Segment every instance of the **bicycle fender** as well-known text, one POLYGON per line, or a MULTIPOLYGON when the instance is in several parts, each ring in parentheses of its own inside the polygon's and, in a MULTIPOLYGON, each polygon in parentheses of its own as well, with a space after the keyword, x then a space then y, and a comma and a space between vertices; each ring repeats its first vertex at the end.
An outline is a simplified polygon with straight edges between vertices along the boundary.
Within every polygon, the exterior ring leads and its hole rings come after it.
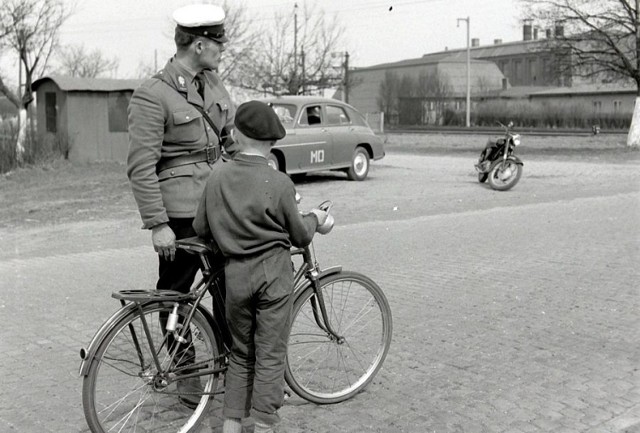
POLYGON ((223 326, 219 324, 218 320, 214 314, 201 305, 198 305, 197 310, 203 315, 210 325, 216 335, 216 343, 218 344, 218 348, 221 353, 224 353, 224 338, 222 335, 223 330, 223 326))
MULTIPOLYGON (((342 266, 333 266, 322 270, 318 272, 317 278, 319 279, 335 274, 342 272, 342 266)), ((308 278, 304 278, 302 283, 293 291, 295 292, 302 291, 311 285, 312 283, 308 278)))
POLYGON ((79 376, 87 376, 89 368, 97 350, 99 344, 110 330, 125 317, 136 309, 136 304, 130 303, 115 312, 110 318, 105 321, 95 334, 90 343, 87 349, 81 347, 80 354, 82 360, 79 369, 79 376))

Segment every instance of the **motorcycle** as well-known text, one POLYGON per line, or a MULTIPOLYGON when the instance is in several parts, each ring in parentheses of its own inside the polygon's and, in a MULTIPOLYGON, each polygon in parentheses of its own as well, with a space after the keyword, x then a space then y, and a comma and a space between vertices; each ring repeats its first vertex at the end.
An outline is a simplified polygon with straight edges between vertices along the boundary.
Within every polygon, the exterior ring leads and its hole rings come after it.
POLYGON ((507 125, 498 122, 505 130, 505 136, 494 141, 490 139, 485 148, 481 153, 478 161, 474 166, 478 174, 478 182, 483 183, 487 180, 492 189, 503 191, 509 190, 517 184, 523 172, 523 162, 513 153, 516 146, 520 145, 521 141, 521 136, 512 132, 513 122, 511 122, 507 125))

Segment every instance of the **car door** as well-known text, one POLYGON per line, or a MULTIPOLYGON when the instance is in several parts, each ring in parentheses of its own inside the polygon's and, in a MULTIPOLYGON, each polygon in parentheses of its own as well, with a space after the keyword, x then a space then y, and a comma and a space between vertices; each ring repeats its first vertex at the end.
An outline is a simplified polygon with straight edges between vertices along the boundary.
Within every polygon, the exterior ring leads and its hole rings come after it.
POLYGON ((290 143, 287 154, 292 156, 287 158, 288 171, 294 171, 301 172, 321 170, 327 167, 331 162, 331 148, 332 140, 324 123, 324 119, 325 115, 322 108, 322 104, 316 103, 304 105, 300 111, 295 130, 295 141, 290 143))
POLYGON ((351 162, 353 152, 358 142, 357 134, 352 131, 353 125, 351 120, 346 110, 340 105, 327 103, 325 107, 325 119, 326 129, 331 136, 332 140, 331 149, 331 165, 335 167, 339 166, 344 167, 348 166, 351 162))

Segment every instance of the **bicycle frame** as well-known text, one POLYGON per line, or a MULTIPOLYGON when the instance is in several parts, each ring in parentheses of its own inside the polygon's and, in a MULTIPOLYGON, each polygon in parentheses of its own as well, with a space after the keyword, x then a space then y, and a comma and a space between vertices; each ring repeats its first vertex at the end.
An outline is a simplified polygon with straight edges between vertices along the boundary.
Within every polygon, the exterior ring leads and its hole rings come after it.
MULTIPOLYGON (((181 345, 187 341, 187 332, 195 311, 199 309, 221 334, 225 351, 220 357, 226 357, 231 346, 231 340, 224 314, 224 297, 217 284, 222 274, 222 269, 213 270, 208 256, 209 250, 201 245, 182 244, 178 243, 178 247, 199 255, 202 262, 202 277, 189 293, 146 291, 124 291, 113 293, 113 297, 120 300, 122 306, 98 331, 92 340, 87 350, 81 349, 80 375, 86 376, 90 365, 95 357, 98 343, 117 323, 135 310, 139 311, 144 332, 153 354, 153 362, 160 374, 166 374, 157 356, 158 350, 154 347, 146 319, 143 313, 143 307, 151 303, 172 302, 191 306, 180 331, 173 333, 176 342, 167 365, 171 365, 181 345), (213 299, 212 314, 199 305, 207 292, 211 293, 213 299)), ((342 267, 336 266, 321 270, 311 250, 312 245, 305 247, 290 250, 292 256, 301 255, 304 260, 294 275, 294 297, 310 286, 314 292, 314 297, 311 301, 314 318, 319 328, 328 334, 340 344, 344 339, 333 328, 329 319, 319 281, 324 277, 340 272, 342 267)), ((171 371, 172 377, 166 377, 171 381, 220 373, 227 368, 223 366, 203 369, 193 373, 179 374, 180 368, 171 371)), ((130 328, 134 345, 143 365, 142 351, 138 341, 139 337, 134 330, 130 328)), ((187 366, 191 370, 203 362, 187 366)), ((219 359, 214 359, 215 365, 219 359)))

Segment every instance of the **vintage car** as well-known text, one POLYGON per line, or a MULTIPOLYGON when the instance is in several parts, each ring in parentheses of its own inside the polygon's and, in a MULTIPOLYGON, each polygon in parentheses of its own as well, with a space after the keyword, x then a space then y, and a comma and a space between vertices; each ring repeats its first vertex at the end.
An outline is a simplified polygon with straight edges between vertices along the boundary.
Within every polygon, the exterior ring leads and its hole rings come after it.
POLYGON ((287 132, 286 137, 275 144, 268 159, 271 166, 290 175, 297 175, 310 172, 328 170, 338 170, 346 172, 349 179, 362 181, 367 177, 371 160, 379 160, 385 156, 382 139, 375 135, 364 118, 355 108, 338 100, 307 96, 282 96, 263 99, 276 111, 287 132))

